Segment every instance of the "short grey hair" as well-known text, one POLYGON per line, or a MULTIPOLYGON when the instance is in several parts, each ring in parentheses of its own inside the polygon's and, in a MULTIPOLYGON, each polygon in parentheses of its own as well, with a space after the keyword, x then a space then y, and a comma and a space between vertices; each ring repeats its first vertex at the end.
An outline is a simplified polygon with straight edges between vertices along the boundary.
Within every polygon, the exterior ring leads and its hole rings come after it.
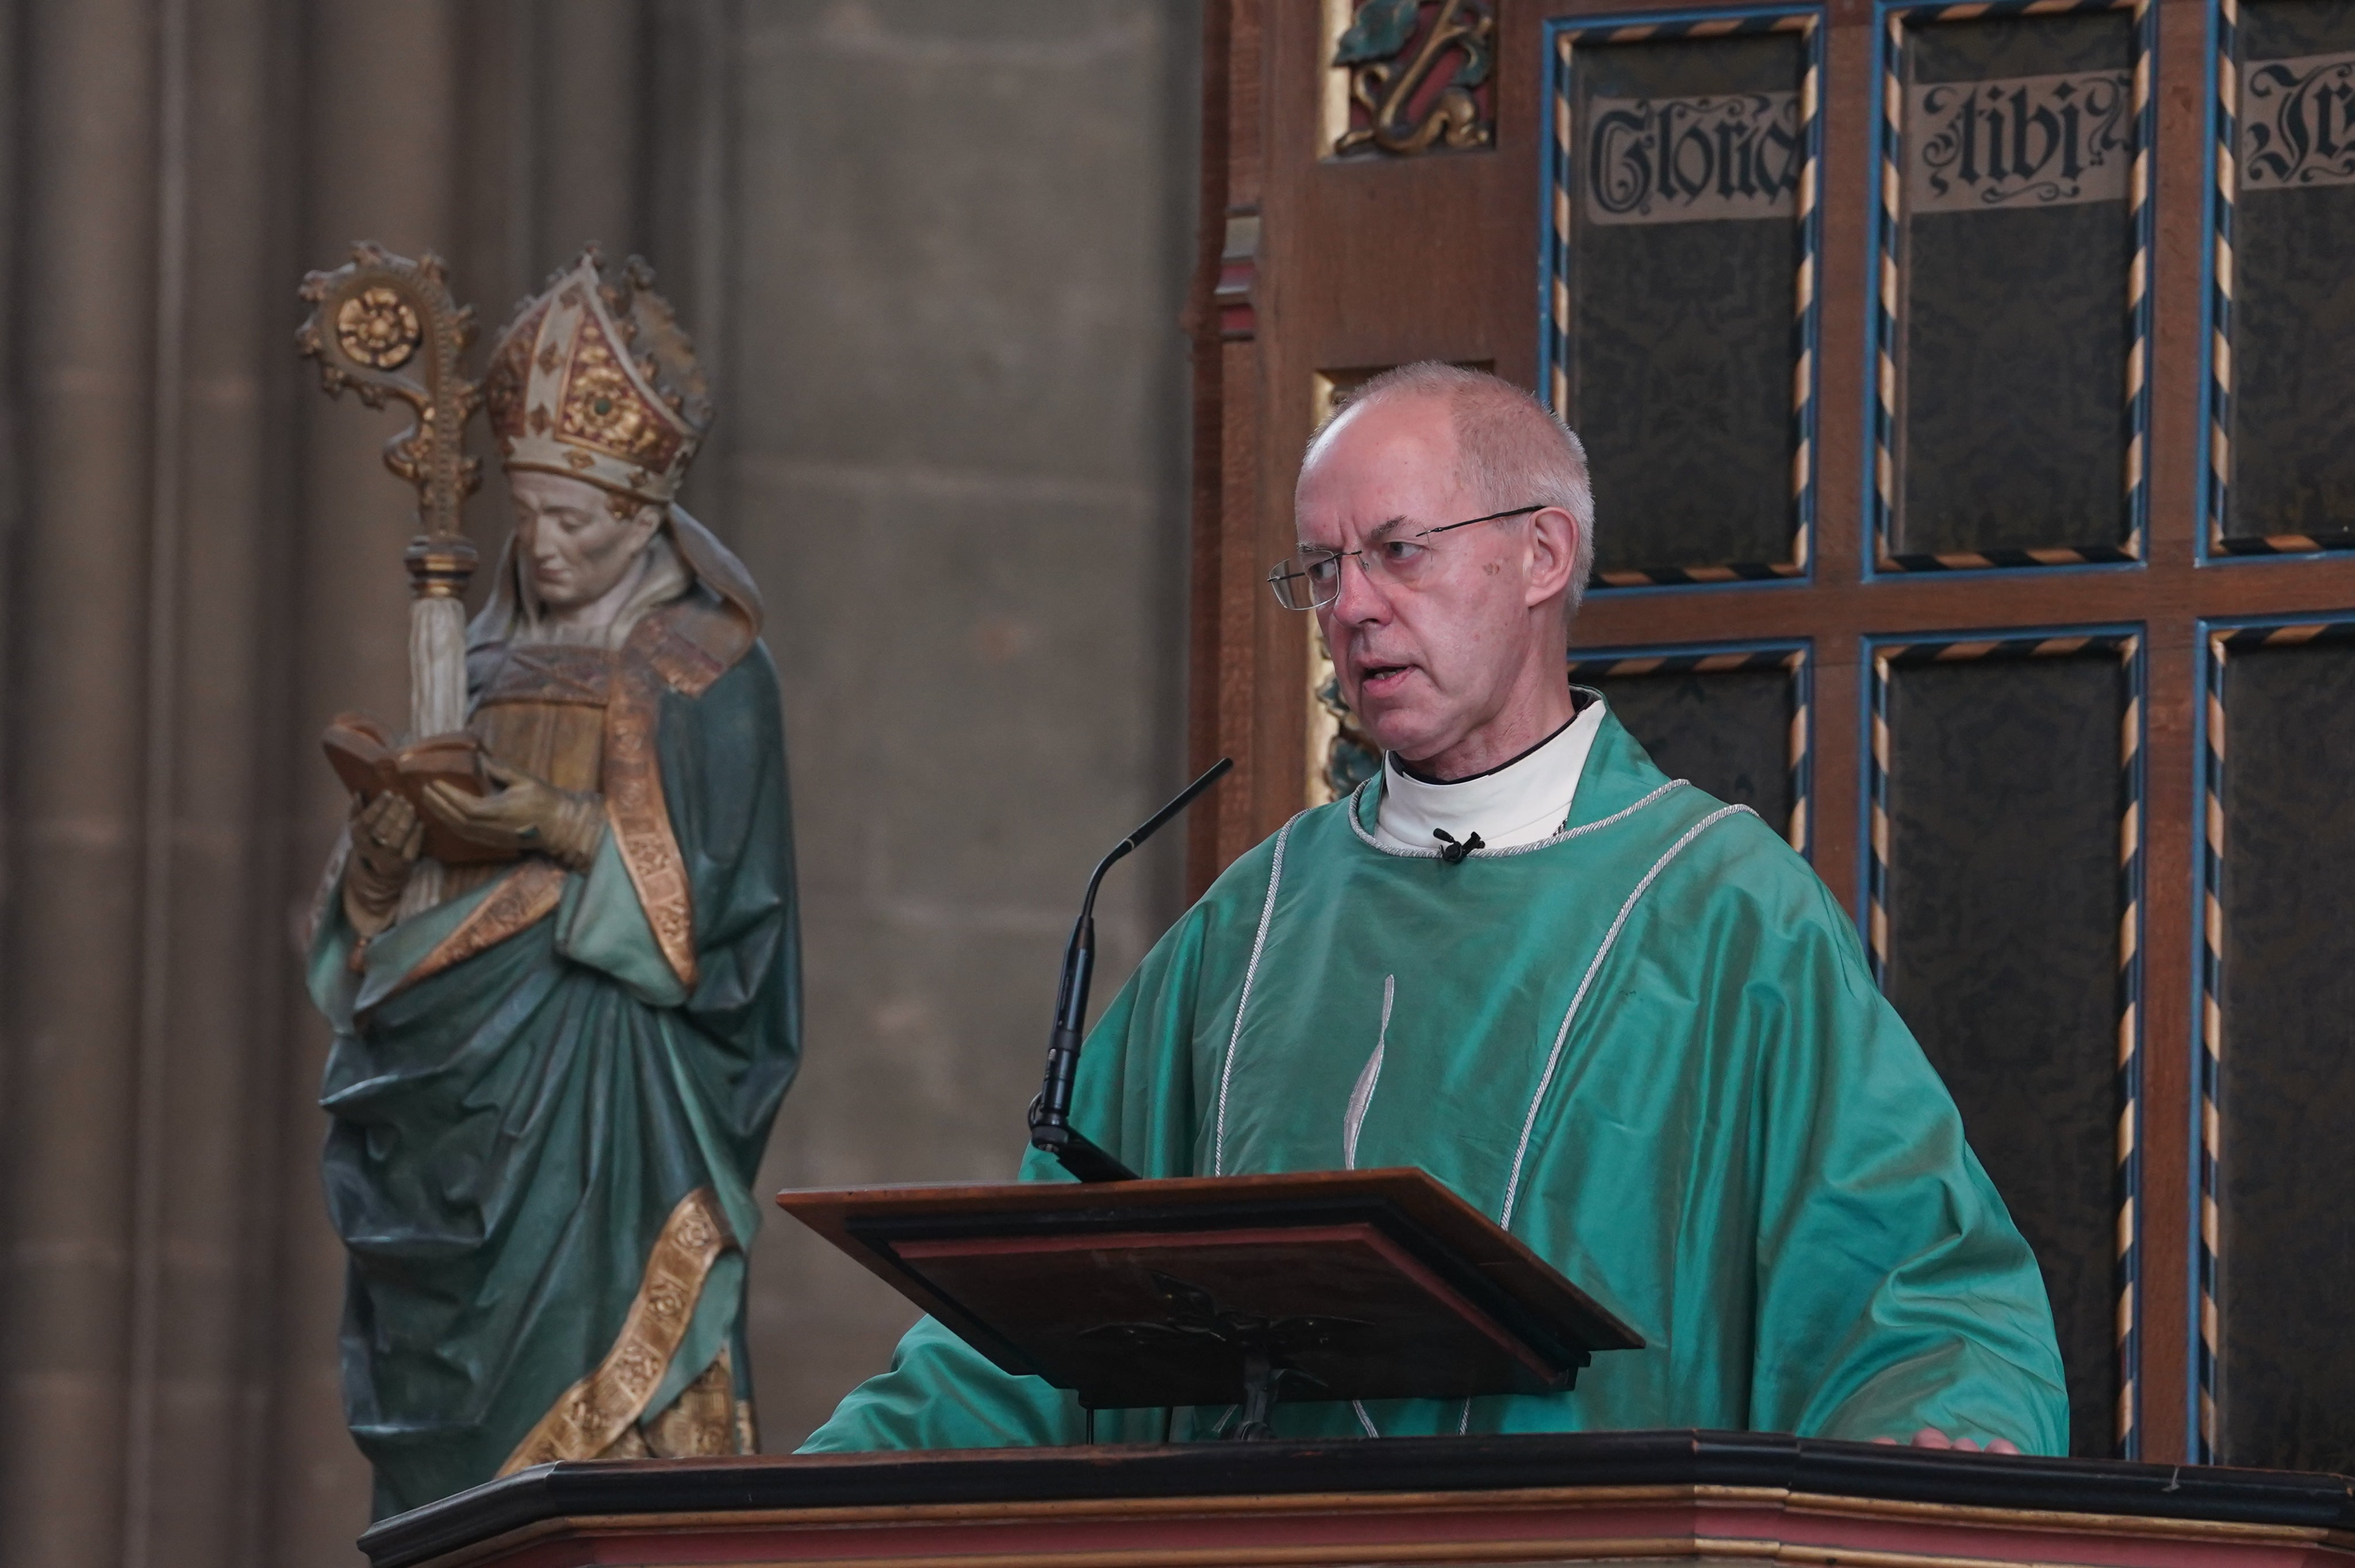
POLYGON ((1534 394, 1492 374, 1439 361, 1421 361, 1388 369, 1343 392, 1312 438, 1307 450, 1312 453, 1334 423, 1348 410, 1401 397, 1429 397, 1448 404, 1465 486, 1495 509, 1537 503, 1567 511, 1576 524, 1578 556, 1564 608, 1574 617, 1594 563, 1594 506, 1585 450, 1576 434, 1534 394))

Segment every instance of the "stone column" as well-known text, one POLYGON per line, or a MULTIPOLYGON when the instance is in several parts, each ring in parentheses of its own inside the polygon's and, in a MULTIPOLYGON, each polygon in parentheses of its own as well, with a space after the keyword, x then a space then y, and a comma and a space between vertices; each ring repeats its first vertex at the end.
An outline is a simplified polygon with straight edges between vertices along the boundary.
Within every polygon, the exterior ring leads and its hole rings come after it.
POLYGON ((594 239, 616 260, 660 243, 644 228, 642 207, 647 157, 644 139, 650 37, 640 0, 537 0, 537 70, 539 85, 534 175, 527 198, 536 216, 541 268, 551 270, 571 257, 581 244, 594 239))
POLYGON ((4 1197, 10 1245, 0 1296, 0 1561, 69 1568, 117 1563, 122 1553, 132 1164, 125 1134, 133 1122, 139 1005, 147 585, 155 284, 156 12, 148 0, 36 0, 26 6, 21 297, 39 303, 22 313, 24 513, 9 617, 17 662, 10 694, 15 839, 7 926, 6 1015, 10 1049, 4 1197))
POLYGON ((284 808, 278 759, 286 726, 293 395, 302 389, 290 349, 287 283, 297 142, 284 132, 294 103, 281 0, 182 0, 180 23, 161 34, 155 509, 150 559, 148 829, 138 1106, 134 1122, 125 1528, 127 1568, 227 1568, 257 1561, 267 1477, 258 1443, 274 1322, 269 1265, 276 1209, 313 1196, 276 1181, 273 1106, 286 1043, 280 999, 296 981, 279 890, 286 867, 272 819, 284 808))

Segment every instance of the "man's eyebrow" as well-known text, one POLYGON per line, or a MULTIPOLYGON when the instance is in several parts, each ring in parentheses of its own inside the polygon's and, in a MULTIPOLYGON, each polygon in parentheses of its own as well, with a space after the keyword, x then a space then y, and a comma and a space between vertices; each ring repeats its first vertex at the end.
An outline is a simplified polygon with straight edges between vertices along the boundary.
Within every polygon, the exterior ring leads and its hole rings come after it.
MULTIPOLYGON (((1391 517, 1369 531, 1366 536, 1366 543, 1369 545, 1380 543, 1400 528, 1411 524, 1411 520, 1402 514, 1391 517)), ((1296 528, 1295 547, 1299 549, 1324 548, 1298 536, 1296 528)))

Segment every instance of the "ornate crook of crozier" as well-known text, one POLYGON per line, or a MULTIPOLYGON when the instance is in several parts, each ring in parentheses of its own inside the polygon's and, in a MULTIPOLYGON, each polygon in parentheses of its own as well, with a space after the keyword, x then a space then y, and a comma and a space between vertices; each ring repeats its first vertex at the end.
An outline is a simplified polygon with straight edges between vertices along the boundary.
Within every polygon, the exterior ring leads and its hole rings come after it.
MULTIPOLYGON (((464 428, 483 402, 483 387, 464 375, 461 357, 476 334, 473 309, 457 305, 448 290, 443 261, 430 252, 414 262, 365 240, 354 246, 351 260, 336 270, 307 273, 299 293, 314 307, 297 334, 300 351, 318 363, 323 388, 335 397, 348 385, 371 409, 383 407, 388 394, 412 406, 416 421, 386 443, 383 459, 392 472, 417 487, 421 532, 404 553, 412 593, 410 632, 411 736, 420 738, 459 731, 466 723, 464 594, 477 562, 477 551, 461 530, 461 506, 481 482, 481 461, 464 454, 464 428)), ((432 906, 440 895, 439 866, 422 863, 404 893, 403 914, 432 906)))
POLYGON ((302 354, 319 362, 323 388, 335 397, 350 385, 368 408, 382 408, 388 393, 412 405, 418 422, 389 441, 384 455, 389 469, 419 488, 421 525, 427 535, 459 535, 461 504, 481 484, 481 461, 463 454, 464 428, 482 403, 482 386, 464 376, 460 359, 476 334, 473 308, 458 306, 447 289, 445 264, 430 251, 414 262, 369 241, 355 245, 352 260, 336 270, 308 272, 299 293, 315 307, 297 334, 302 354))

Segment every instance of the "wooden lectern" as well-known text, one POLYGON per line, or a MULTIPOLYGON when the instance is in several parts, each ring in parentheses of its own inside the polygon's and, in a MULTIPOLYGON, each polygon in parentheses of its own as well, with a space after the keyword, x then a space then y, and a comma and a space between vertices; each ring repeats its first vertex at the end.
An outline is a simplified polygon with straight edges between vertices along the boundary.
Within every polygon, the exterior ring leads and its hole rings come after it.
POLYGON ((786 1192, 777 1201, 1008 1372, 1072 1391, 1085 1409, 1241 1405, 1240 1436, 1262 1436, 1276 1398, 1326 1400, 1463 1396, 1566 1390, 1595 1351, 1641 1348, 1641 1339, 1537 1255, 1424 1171, 1403 1169, 1115 1181, 786 1192))
POLYGON ((521 1472, 375 1526, 360 1542, 374 1568, 569 1568, 587 1564, 962 1568, 1367 1564, 1777 1563, 1831 1568, 2355 1568, 2355 1483, 2343 1477, 1936 1452, 1753 1434, 1662 1432, 841 1456, 566 1463, 521 1472))

